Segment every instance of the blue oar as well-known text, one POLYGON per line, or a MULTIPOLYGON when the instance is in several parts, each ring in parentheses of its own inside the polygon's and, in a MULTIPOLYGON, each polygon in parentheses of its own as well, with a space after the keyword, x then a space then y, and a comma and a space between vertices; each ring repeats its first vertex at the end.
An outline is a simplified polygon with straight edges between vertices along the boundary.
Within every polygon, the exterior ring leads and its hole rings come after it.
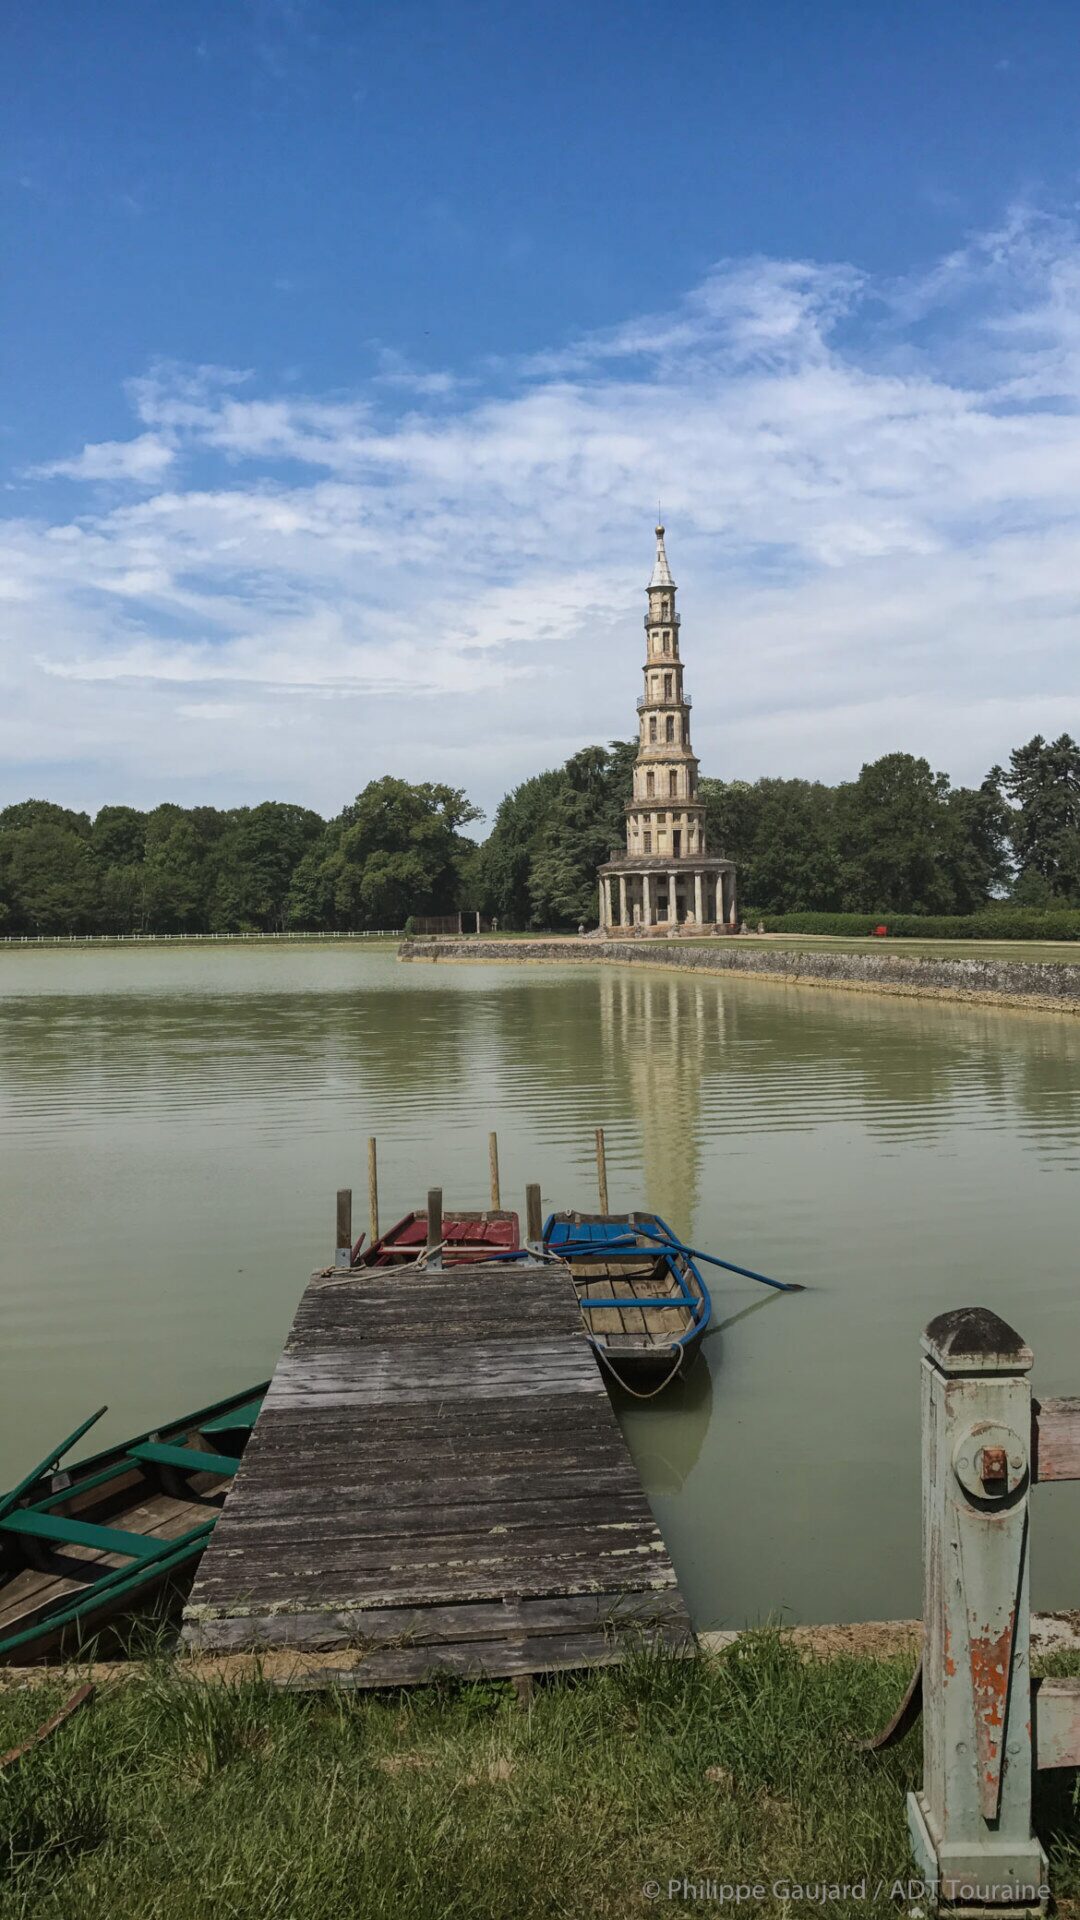
POLYGON ((639 1223, 636 1230, 661 1245, 683 1251, 691 1257, 761 1283, 781 1291, 802 1291, 807 1290, 802 1283, 782 1282, 680 1243, 667 1239, 639 1223))
MULTIPOLYGON (((634 1232, 645 1236, 660 1246, 675 1251, 681 1251, 694 1258, 782 1291, 806 1291, 802 1283, 785 1283, 669 1239, 638 1222, 634 1232)), ((636 1238, 627 1237, 603 1242, 562 1243, 561 1250, 565 1253, 578 1250, 594 1252, 601 1256, 609 1250, 621 1251, 641 1244, 636 1238)), ((554 1248, 560 1243, 552 1243, 554 1248)))

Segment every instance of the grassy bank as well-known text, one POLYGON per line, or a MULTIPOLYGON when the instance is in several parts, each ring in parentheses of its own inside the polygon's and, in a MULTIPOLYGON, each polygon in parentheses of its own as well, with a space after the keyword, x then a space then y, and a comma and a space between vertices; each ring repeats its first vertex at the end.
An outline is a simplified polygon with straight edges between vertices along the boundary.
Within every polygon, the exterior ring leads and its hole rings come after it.
POLYGON ((798 912, 760 915, 751 905, 744 909, 744 918, 753 925, 760 922, 767 933, 865 937, 875 935, 878 925, 886 925, 888 938, 901 937, 932 940, 1047 941, 1080 941, 1080 909, 1065 907, 1047 910, 999 902, 980 911, 962 915, 907 913, 798 912))
MULTIPOLYGON (((868 1882, 867 1898, 829 1903, 832 1914, 897 1911, 876 1885, 910 1877, 903 1798, 919 1772, 918 1734, 881 1759, 859 1755, 850 1739, 883 1725, 902 1696, 911 1658, 804 1660, 776 1633, 749 1636, 722 1657, 682 1662, 664 1657, 539 1687, 525 1707, 503 1686, 435 1687, 399 1696, 286 1695, 257 1684, 200 1687, 164 1662, 135 1684, 113 1686, 1 1779, 0 1916, 104 1916, 120 1920, 342 1920, 346 1917, 612 1916, 684 1910, 688 1902, 667 1897, 668 1880, 868 1882), (663 1889, 651 1903, 641 1890, 650 1881, 663 1889)), ((1040 1815, 1060 1912, 1080 1897, 1080 1836, 1070 1778, 1051 1776, 1040 1815)), ((0 1749, 39 1726, 63 1689, 0 1693, 0 1749)), ((771 1893, 748 1910, 769 1915, 806 1910, 771 1893)))

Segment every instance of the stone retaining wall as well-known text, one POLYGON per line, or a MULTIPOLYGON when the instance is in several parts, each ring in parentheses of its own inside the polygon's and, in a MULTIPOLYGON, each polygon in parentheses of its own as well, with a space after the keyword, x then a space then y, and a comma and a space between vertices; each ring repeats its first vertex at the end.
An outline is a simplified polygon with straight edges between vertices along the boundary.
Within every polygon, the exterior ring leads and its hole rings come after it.
POLYGON ((896 951, 870 954, 748 947, 729 935, 708 946, 649 940, 621 941, 575 940, 498 941, 485 939, 404 941, 397 951, 402 960, 577 963, 616 962, 697 972, 724 972, 790 984, 809 985, 919 997, 943 998, 1080 1013, 1080 965, 1013 960, 906 956, 896 951))

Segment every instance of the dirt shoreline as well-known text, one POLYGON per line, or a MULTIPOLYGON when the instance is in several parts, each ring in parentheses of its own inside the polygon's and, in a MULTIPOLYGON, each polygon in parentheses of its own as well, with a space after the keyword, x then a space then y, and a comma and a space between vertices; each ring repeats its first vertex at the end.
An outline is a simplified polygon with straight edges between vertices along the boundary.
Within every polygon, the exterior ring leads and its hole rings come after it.
POLYGON ((609 962, 683 972, 720 974, 783 986, 809 987, 1077 1015, 1080 1011, 1080 965, 1013 960, 905 956, 897 953, 869 954, 741 947, 736 937, 726 937, 711 945, 683 945, 676 941, 599 941, 594 938, 505 942, 480 939, 403 940, 397 951, 400 960, 447 964, 567 964, 609 962))
MULTIPOLYGON (((301 1653, 294 1650, 275 1650, 215 1656, 181 1652, 174 1666, 181 1678, 232 1685, 259 1680, 270 1685, 312 1687, 349 1683, 350 1673, 363 1664, 363 1650, 328 1653, 301 1653)), ((780 1629, 780 1638, 807 1659, 826 1660, 841 1658, 887 1660, 918 1653, 922 1638, 922 1621, 907 1619, 842 1624, 800 1625, 780 1629)), ((161 1660, 132 1658, 80 1663, 75 1659, 27 1666, 0 1666, 0 1693, 25 1688, 35 1689, 61 1680, 104 1686, 148 1680, 161 1671, 161 1660)), ((1031 1643, 1034 1656, 1080 1651, 1080 1612, 1031 1614, 1031 1643)), ((701 1630, 694 1635, 700 1653, 719 1657, 755 1630, 701 1630)))

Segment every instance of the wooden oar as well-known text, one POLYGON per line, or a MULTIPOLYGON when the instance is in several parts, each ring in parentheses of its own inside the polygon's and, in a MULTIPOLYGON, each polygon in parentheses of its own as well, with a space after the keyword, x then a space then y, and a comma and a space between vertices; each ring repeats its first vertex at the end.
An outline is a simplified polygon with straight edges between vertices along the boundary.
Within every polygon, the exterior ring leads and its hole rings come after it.
POLYGON ((12 1489, 5 1494, 0 1495, 0 1518, 10 1511, 19 1500, 46 1472, 55 1467, 63 1456, 108 1410, 104 1406, 89 1417, 12 1489))

